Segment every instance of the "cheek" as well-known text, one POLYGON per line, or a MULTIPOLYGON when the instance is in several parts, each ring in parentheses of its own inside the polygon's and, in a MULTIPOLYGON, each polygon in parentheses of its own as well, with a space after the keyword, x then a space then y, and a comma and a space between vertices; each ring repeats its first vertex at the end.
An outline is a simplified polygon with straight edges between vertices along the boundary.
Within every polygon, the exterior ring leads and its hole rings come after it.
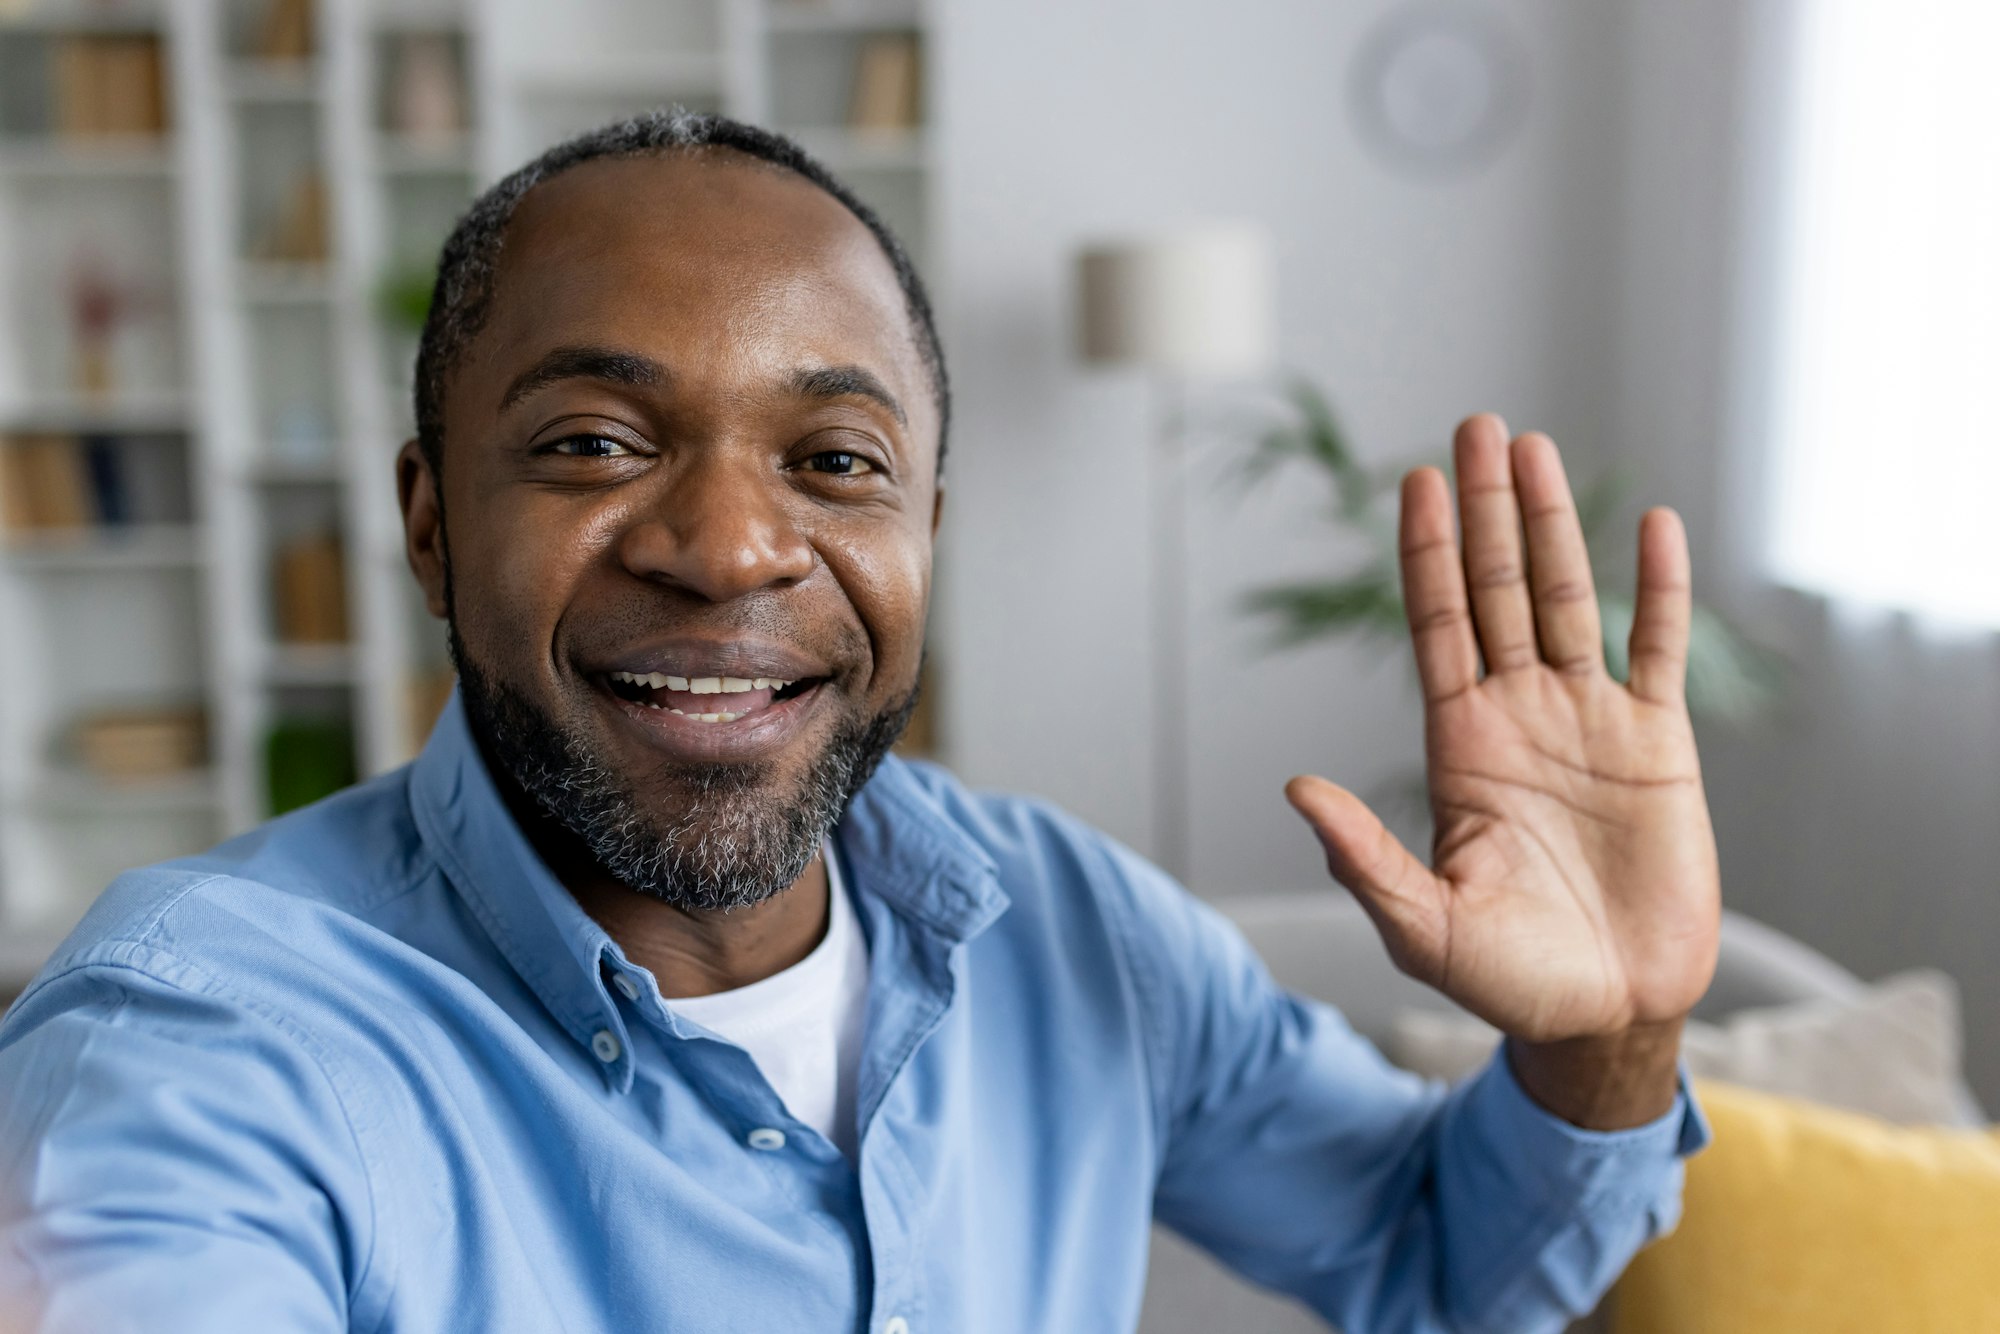
POLYGON ((553 644, 560 623, 597 556, 616 529, 616 516, 575 510, 550 497, 531 497, 524 503, 497 495, 475 498, 485 502, 477 531, 469 543, 452 534, 453 583, 461 636, 482 662, 508 665, 510 677, 521 682, 551 670, 553 644))
POLYGON ((842 543, 829 557, 839 560, 835 570, 873 643, 875 658, 874 690, 901 692, 914 683, 922 652, 931 570, 931 546, 927 531, 906 531, 899 526, 892 534, 875 534, 842 543))

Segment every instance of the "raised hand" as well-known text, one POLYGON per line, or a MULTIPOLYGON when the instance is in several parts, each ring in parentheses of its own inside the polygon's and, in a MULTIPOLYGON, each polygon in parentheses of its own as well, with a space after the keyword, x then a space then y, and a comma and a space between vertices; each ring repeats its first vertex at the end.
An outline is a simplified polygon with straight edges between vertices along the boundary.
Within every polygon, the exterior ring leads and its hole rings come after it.
POLYGON ((1523 1042, 1579 1054, 1586 1063, 1635 1033, 1678 1034, 1681 1019, 1706 989, 1715 968, 1720 900, 1716 854, 1683 690, 1691 608, 1686 535, 1672 510, 1652 509, 1640 521, 1638 590, 1628 685, 1607 674, 1592 578, 1580 523, 1555 445, 1539 433, 1509 441, 1501 419, 1483 414, 1461 424, 1454 444, 1463 550, 1454 535, 1449 482, 1436 468, 1414 470, 1403 481, 1400 543, 1403 585, 1425 702, 1427 770, 1436 831, 1431 866, 1411 855, 1356 796, 1321 778, 1294 778, 1286 794, 1321 837, 1332 873, 1368 910, 1397 966, 1523 1042))

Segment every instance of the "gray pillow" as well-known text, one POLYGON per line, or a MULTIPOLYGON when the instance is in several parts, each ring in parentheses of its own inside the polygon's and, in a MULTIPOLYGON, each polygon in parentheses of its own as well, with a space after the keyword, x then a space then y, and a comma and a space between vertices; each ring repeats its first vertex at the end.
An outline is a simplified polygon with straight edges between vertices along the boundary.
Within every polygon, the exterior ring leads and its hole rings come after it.
MULTIPOLYGON (((1913 969, 1891 975, 1848 998, 1742 1010, 1718 1024, 1689 1021, 1682 1050, 1692 1074, 1813 1101, 1910 1125, 1961 1123, 1962 1036, 1958 990, 1951 976, 1933 969, 1913 969)), ((1499 1042, 1499 1031, 1467 1014, 1408 1010, 1393 1019, 1387 1053, 1396 1064, 1434 1078, 1456 1080, 1480 1068, 1499 1042)))

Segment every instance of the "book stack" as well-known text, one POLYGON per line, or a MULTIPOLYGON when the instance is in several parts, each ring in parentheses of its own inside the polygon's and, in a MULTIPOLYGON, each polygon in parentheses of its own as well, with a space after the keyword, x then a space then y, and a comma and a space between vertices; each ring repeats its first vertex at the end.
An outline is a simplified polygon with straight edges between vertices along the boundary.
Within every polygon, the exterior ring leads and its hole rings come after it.
POLYGON ((916 33, 893 33, 870 36, 861 45, 849 111, 849 128, 865 132, 904 131, 916 128, 921 121, 920 48, 916 33))
POLYGON ((59 39, 54 48, 53 117, 57 132, 64 137, 85 139, 113 136, 156 136, 167 130, 167 102, 161 44, 155 35, 75 35, 59 39))
POLYGON ((114 439, 61 434, 0 436, 0 517, 10 533, 28 533, 130 523, 135 517, 128 472, 114 439))
POLYGON ((204 713, 198 708, 163 708, 107 711, 86 715, 76 722, 73 734, 77 757, 85 771, 102 780, 117 783, 164 777, 201 768, 206 758, 206 729, 204 713))
POLYGON ((17 536, 65 530, 114 529, 130 525, 186 525, 192 510, 185 444, 171 436, 151 436, 45 433, 0 435, 0 529, 17 536))

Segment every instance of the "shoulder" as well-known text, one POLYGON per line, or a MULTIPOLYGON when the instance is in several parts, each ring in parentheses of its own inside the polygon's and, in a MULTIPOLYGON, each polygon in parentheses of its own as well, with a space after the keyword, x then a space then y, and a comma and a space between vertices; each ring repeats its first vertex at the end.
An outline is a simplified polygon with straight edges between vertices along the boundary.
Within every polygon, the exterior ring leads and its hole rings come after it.
POLYGON ((1057 930, 1079 943, 1098 938, 1140 973, 1139 983, 1176 976, 1190 980, 1208 966, 1241 966, 1246 950, 1237 931, 1224 917, 1130 847, 1043 798, 973 789, 940 766, 925 762, 900 762, 911 780, 947 821, 990 859, 1010 903, 1006 916, 1019 929, 1057 930))
POLYGON ((397 771, 275 820, 204 853, 127 871, 103 892, 28 987, 29 995, 61 975, 107 966, 159 976, 173 961, 181 987, 205 975, 254 990, 259 979, 283 989, 315 959, 338 957, 338 941, 376 934, 369 919, 388 903, 422 886, 433 872, 410 816, 403 771, 397 771))
POLYGON ((1245 1050, 1271 1047, 1273 1030, 1287 1022, 1289 1004, 1237 927, 1126 845, 1043 799, 975 791, 935 765, 907 765, 908 776, 938 815, 989 858, 1008 906, 975 946, 974 958, 1002 959, 1000 974, 1010 986, 1032 990, 1036 1008, 1055 1016, 1070 1043, 1095 1024, 1128 1032, 1143 1055, 1157 1131, 1164 1137, 1189 1095, 1245 1050))
POLYGON ((1014 906, 1038 910, 1076 906, 1079 899, 1181 892, 1171 879, 1120 842, 1049 801, 1034 796, 974 789, 937 763, 893 760, 898 772, 890 776, 920 793, 927 809, 990 862, 1014 906))
POLYGON ((943 766, 929 761, 896 761, 914 787, 922 792, 952 826, 979 847, 1004 872, 1011 867, 1051 862, 1102 871, 1095 864, 1114 854, 1137 858, 1115 840, 1047 800, 1029 795, 987 791, 970 787, 943 766))

